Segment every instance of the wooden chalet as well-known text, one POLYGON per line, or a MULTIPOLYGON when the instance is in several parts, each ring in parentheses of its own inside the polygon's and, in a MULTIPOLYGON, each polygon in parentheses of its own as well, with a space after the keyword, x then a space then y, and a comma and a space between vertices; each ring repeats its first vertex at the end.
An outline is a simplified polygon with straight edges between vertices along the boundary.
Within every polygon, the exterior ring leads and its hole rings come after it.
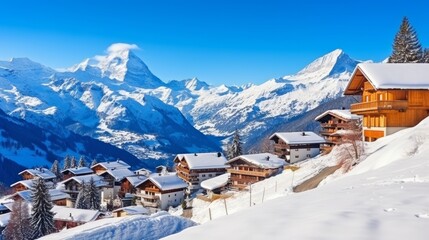
POLYGON ((178 176, 188 183, 190 190, 195 190, 200 189, 201 182, 207 179, 224 174, 228 166, 226 164, 227 160, 222 153, 213 152, 211 153, 203 153, 183 154, 179 154, 175 157, 174 161, 176 165, 176 171, 178 176))
POLYGON ((185 194, 185 190, 188 186, 183 180, 174 174, 169 173, 165 175, 155 173, 141 183, 137 187, 137 191, 136 196, 140 198, 141 202, 144 207, 154 208, 158 208, 163 210, 167 210, 171 206, 175 207, 182 203, 184 199, 185 194))
POLYGON ((347 131, 355 130, 353 129, 360 124, 359 123, 361 117, 357 115, 351 113, 349 109, 333 109, 325 112, 315 118, 316 121, 320 122, 321 128, 320 135, 325 138, 326 143, 321 146, 322 150, 329 151, 334 145, 342 144, 342 138, 347 131))
POLYGON ((214 200, 217 198, 219 198, 222 193, 223 192, 229 188, 230 182, 230 178, 231 174, 227 172, 227 173, 208 179, 201 182, 201 186, 206 192, 206 196, 210 199, 214 200))
POLYGON ((101 162, 91 166, 92 171, 97 174, 99 174, 103 173, 108 170, 125 169, 129 169, 131 166, 121 160, 116 160, 118 161, 106 162, 101 162))
POLYGON ((71 168, 63 170, 61 172, 63 176, 63 180, 65 180, 72 177, 77 176, 93 174, 93 170, 87 167, 77 167, 75 168, 71 168))
POLYGON ((348 84, 343 95, 357 95, 362 96, 362 102, 351 105, 351 113, 363 116, 363 137, 365 141, 373 141, 396 132, 402 129, 414 126, 429 115, 429 64, 421 63, 360 63, 356 67, 348 84))
MULTIPOLYGON (((67 206, 67 200, 70 199, 70 195, 60 190, 54 189, 50 189, 49 192, 50 197, 53 204, 59 206, 67 206)), ((32 191, 30 190, 23 190, 25 191, 20 191, 13 194, 13 195, 9 197, 15 201, 19 199, 26 202, 30 203, 32 202, 32 198, 31 197, 32 191)))
POLYGON ((72 208, 60 206, 54 206, 51 211, 54 213, 54 225, 57 231, 61 231, 62 229, 67 228, 66 229, 75 227, 93 221, 97 220, 101 218, 101 212, 97 210, 81 209, 72 208))
MULTIPOLYGON (((14 193, 22 191, 29 190, 33 189, 34 185, 34 179, 29 179, 31 180, 22 180, 12 184, 12 185, 9 186, 12 188, 13 192, 14 193)), ((54 184, 53 182, 46 182, 46 186, 49 188, 52 188, 54 184)))
POLYGON ((293 163, 317 156, 321 151, 321 144, 326 143, 325 139, 318 135, 313 132, 305 131, 301 132, 278 132, 273 134, 269 139, 275 142, 274 148, 275 154, 279 157, 285 159, 288 163, 293 163))
POLYGON ((132 176, 128 176, 121 180, 121 187, 119 193, 120 191, 120 197, 124 196, 127 193, 131 194, 135 194, 137 190, 137 188, 136 187, 148 178, 149 177, 147 177, 143 175, 136 175, 132 176))
MULTIPOLYGON (((103 177, 99 176, 95 174, 90 174, 92 175, 84 175, 72 177, 65 180, 59 183, 59 184, 64 186, 63 187, 62 191, 69 194, 70 196, 69 203, 68 201, 67 206, 74 206, 79 192, 81 188, 83 183, 87 184, 90 182, 91 178, 93 179, 96 186, 101 190, 109 184, 104 181, 103 177)), ((103 191, 102 190, 102 195, 104 195, 103 191)))
POLYGON ((56 177, 56 175, 49 170, 45 168, 36 168, 32 169, 27 169, 20 172, 19 174, 23 179, 24 180, 30 180, 36 178, 41 178, 45 180, 46 181, 53 181, 56 177))
POLYGON ((227 169, 230 174, 231 187, 239 189, 243 189, 256 182, 258 182, 277 174, 282 172, 284 165, 286 164, 284 160, 275 155, 268 153, 261 153, 257 154, 242 155, 232 159, 227 162, 231 167, 227 169))
POLYGON ((149 215, 150 213, 150 211, 146 208, 142 206, 130 206, 126 207, 123 207, 112 211, 112 215, 115 217, 121 217, 135 215, 149 215))

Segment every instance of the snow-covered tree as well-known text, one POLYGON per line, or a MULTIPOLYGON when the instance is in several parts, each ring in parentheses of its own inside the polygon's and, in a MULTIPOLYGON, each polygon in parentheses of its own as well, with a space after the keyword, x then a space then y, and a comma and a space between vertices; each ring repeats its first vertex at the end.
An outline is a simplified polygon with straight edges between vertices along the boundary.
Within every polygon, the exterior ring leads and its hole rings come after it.
POLYGON ((51 169, 51 172, 55 174, 58 180, 59 179, 61 178, 61 173, 59 169, 59 164, 58 160, 55 160, 52 165, 50 171, 51 169))
POLYGON ((234 158, 243 154, 242 148, 242 144, 240 135, 238 130, 236 130, 233 137, 232 143, 228 146, 227 147, 227 154, 229 159, 230 159, 234 158))
POLYGON ((98 163, 96 159, 94 159, 91 164, 91 168, 92 167, 98 163))
POLYGON ((78 167, 86 167, 86 162, 84 157, 82 155, 79 160, 78 167))
POLYGON ((389 63, 417 63, 423 61, 423 51, 416 32, 409 22, 407 17, 404 17, 399 30, 395 37, 393 45, 393 50, 392 54, 389 58, 389 63))
POLYGON ((76 199, 75 208, 82 209, 87 209, 89 208, 88 205, 87 197, 88 193, 88 185, 84 182, 86 181, 82 181, 81 187, 79 191, 78 195, 76 199))
POLYGON ((19 199, 14 202, 12 206, 12 210, 8 224, 4 231, 4 235, 6 240, 10 239, 13 240, 22 240, 31 239, 32 235, 31 228, 29 228, 30 224, 30 216, 28 207, 27 203, 19 199))
POLYGON ((63 171, 64 170, 69 169, 71 166, 71 160, 70 156, 67 155, 64 159, 63 171))
POLYGON ((87 196, 88 209, 97 210, 101 209, 100 208, 100 193, 97 187, 93 178, 91 177, 87 187, 87 191, 86 198, 87 196))
POLYGON ((423 57, 423 61, 421 62, 425 63, 429 63, 429 48, 425 48, 424 50, 423 57))
POLYGON ((42 178, 36 178, 34 184, 34 188, 32 191, 32 207, 31 220, 30 224, 32 229, 32 238, 36 239, 51 233, 55 232, 55 230, 53 218, 54 214, 51 210, 53 206, 51 200, 47 186, 42 178))
POLYGON ((349 122, 344 129, 344 133, 341 137, 341 143, 339 147, 340 149, 340 155, 338 158, 342 167, 346 171, 348 171, 361 160, 361 158, 364 153, 364 145, 362 137, 362 120, 355 122, 349 122))
POLYGON ((75 158, 76 157, 72 156, 70 162, 70 168, 76 168, 77 167, 77 163, 75 158))

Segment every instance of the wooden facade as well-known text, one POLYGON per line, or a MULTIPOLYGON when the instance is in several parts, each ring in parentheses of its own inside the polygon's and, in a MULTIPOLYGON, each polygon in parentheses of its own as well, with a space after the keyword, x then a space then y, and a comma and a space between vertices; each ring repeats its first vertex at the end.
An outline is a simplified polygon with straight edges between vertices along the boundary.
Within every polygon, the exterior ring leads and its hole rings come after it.
POLYGON ((240 190, 245 188, 254 183, 261 181, 274 175, 281 171, 282 167, 270 169, 260 167, 256 165, 250 163, 241 159, 229 162, 230 166, 227 170, 230 174, 231 187, 236 188, 240 190))
POLYGON ((22 174, 21 172, 21 176, 23 180, 29 180, 34 179, 35 176, 26 171, 25 170, 22 174))
POLYGON ((23 184, 22 183, 18 183, 13 186, 12 187, 13 193, 19 192, 20 191, 29 190, 29 188, 23 184))
POLYGON ((199 188, 199 186, 201 182, 203 177, 205 178, 209 178, 218 176, 223 174, 226 173, 226 167, 220 168, 197 169, 190 169, 189 165, 188 164, 184 158, 183 158, 179 160, 176 159, 176 171, 178 176, 182 179, 189 184, 190 188, 199 188))
MULTIPOLYGON (((320 143, 314 144, 297 144, 299 145, 293 144, 287 144, 286 142, 279 138, 278 138, 274 140, 275 142, 274 147, 274 151, 277 156, 286 160, 286 162, 291 162, 291 159, 295 158, 294 157, 294 151, 297 151, 301 149, 309 149, 307 150, 314 149, 319 149, 321 148, 320 143)), ((313 157, 313 156, 309 154, 310 156, 307 157, 313 157)))
POLYGON ((164 192, 154 184, 150 181, 145 181, 145 182, 141 184, 137 187, 137 191, 138 190, 136 195, 141 198, 143 206, 145 207, 149 207, 156 208, 160 207, 160 194, 166 193, 168 192, 164 192))
POLYGON ((429 90, 417 89, 400 89, 378 87, 378 90, 366 76, 360 68, 357 68, 349 83, 345 91, 344 95, 358 95, 362 96, 362 102, 351 105, 351 112, 363 116, 363 136, 365 141, 374 141, 380 138, 393 133, 404 128, 413 127, 429 115, 429 90))
POLYGON ((99 175, 108 169, 106 169, 106 168, 100 165, 97 165, 90 168, 94 171, 92 172, 94 172, 98 175, 99 175))

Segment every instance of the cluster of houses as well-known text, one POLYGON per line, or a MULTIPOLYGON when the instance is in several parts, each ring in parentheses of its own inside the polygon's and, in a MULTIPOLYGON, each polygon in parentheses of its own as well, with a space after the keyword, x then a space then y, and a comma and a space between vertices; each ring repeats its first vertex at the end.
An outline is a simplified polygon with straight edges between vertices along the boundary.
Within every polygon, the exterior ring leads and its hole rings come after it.
MULTIPOLYGON (((113 216, 118 217, 136 214, 147 214, 156 210, 163 210, 180 205, 189 196, 196 192, 205 192, 210 199, 226 189, 240 191, 252 184, 258 182, 282 172, 286 165, 293 164, 329 151, 334 145, 342 144, 352 129, 349 126, 359 126, 363 141, 373 141, 405 128, 414 126, 429 115, 429 64, 384 64, 360 63, 356 68, 345 90, 344 95, 357 95, 361 97, 361 102, 351 105, 351 109, 331 109, 314 118, 321 124, 320 135, 310 131, 292 132, 276 132, 268 138, 274 142, 274 152, 243 155, 227 160, 223 154, 219 152, 178 154, 174 159, 175 172, 161 171, 153 173, 145 169, 131 171, 129 165, 121 160, 110 162, 101 162, 89 167, 72 168, 63 170, 61 181, 57 181, 57 176, 45 168, 29 169, 19 172, 23 179, 11 185, 14 192, 8 199, 31 202, 31 192, 34 178, 43 178, 50 189, 51 200, 54 204, 55 224, 59 230, 65 227, 73 227, 103 217, 103 213, 97 210, 74 209, 77 196, 83 184, 89 182, 91 178, 99 190, 102 205, 115 200, 117 208, 113 212, 113 216)), ((0 228, 3 219, 10 211, 10 204, 0 204, 0 228)))

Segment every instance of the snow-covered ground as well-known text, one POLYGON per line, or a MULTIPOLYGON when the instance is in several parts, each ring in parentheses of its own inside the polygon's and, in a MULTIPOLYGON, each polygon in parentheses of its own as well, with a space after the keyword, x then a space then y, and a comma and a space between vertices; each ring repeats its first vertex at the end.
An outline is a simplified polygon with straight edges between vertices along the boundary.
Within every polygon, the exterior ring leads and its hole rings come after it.
POLYGON ((160 212, 150 216, 144 216, 144 215, 104 219, 92 222, 70 229, 64 230, 58 233, 48 235, 39 239, 48 240, 56 240, 60 239, 64 240, 68 239, 73 240, 85 240, 89 239, 94 240, 104 240, 108 239, 113 240, 119 239, 124 240, 138 239, 153 240, 158 239, 179 232, 184 229, 196 225, 191 221, 181 217, 173 216, 165 212, 160 212))
MULTIPOLYGON (((228 210, 230 215, 226 216, 224 208, 219 206, 221 202, 211 204, 213 221, 206 222, 205 214, 201 213, 197 209, 205 209, 195 200, 195 215, 193 219, 204 224, 186 230, 166 239, 194 239, 198 238, 215 239, 330 239, 427 239, 429 223, 429 118, 413 128, 404 130, 373 143, 368 143, 366 147, 367 158, 348 173, 343 175, 338 172, 324 181, 322 185, 315 189, 306 192, 294 194, 284 190, 289 188, 287 184, 290 180, 287 172, 253 187, 252 201, 257 204, 249 208, 249 198, 242 196, 239 200, 227 199, 228 210), (277 178, 279 194, 267 194, 273 192, 272 188, 267 188, 277 178), (258 189, 265 185, 265 200, 263 204, 258 189)), ((295 177, 298 182, 301 177, 298 170, 295 177)), ((310 167, 303 167, 304 171, 310 173, 310 167)))

